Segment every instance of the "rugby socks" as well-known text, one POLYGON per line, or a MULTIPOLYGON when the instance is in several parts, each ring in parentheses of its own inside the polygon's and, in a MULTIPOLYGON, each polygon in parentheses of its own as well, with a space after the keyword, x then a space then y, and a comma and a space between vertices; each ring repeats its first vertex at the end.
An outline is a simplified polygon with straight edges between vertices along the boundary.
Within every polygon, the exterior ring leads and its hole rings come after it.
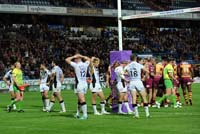
POLYGON ((187 93, 185 92, 183 93, 184 99, 186 104, 188 104, 188 102, 187 93))
POLYGON ((164 100, 168 98, 168 94, 167 96, 166 94, 162 96, 158 101, 158 103, 162 103, 164 100))
POLYGON ((92 104, 93 110, 95 115, 95 113, 98 113, 96 106, 96 104, 92 104))
POLYGON ((138 107, 137 104, 132 104, 132 106, 134 110, 135 117, 139 117, 138 107))
POLYGON ((105 108, 105 102, 104 101, 100 103, 101 109, 101 113, 105 112, 106 111, 105 108))
POLYGON ((131 113, 132 112, 129 106, 129 105, 128 101, 124 101, 126 102, 124 103, 126 108, 127 108, 128 113, 131 113))
POLYGON ((49 98, 45 99, 45 104, 46 108, 45 106, 46 110, 49 106, 49 99, 47 99, 49 98))
POLYGON ((150 116, 149 111, 148 103, 144 103, 144 107, 146 115, 146 117, 149 117, 150 116))
POLYGON ((122 113, 122 102, 120 100, 118 103, 118 112, 121 113, 122 113))
POLYGON ((180 93, 176 93, 176 101, 179 102, 180 102, 180 93))
POLYGON ((51 111, 52 108, 55 102, 56 101, 50 101, 49 106, 47 110, 50 111, 51 111))
POLYGON ((87 106, 86 102, 82 102, 84 103, 81 103, 81 108, 83 112, 83 116, 86 117, 87 117, 87 106))
POLYGON ((81 103, 79 101, 77 104, 77 115, 80 116, 81 107, 81 103))
MULTIPOLYGON (((13 109, 15 110, 16 109, 16 105, 14 103, 13 105, 13 109)), ((15 100, 15 98, 11 98, 11 102, 15 100)))
POLYGON ((66 110, 65 105, 63 100, 59 102, 62 110, 62 112, 66 112, 66 110))
POLYGON ((189 100, 191 106, 192 104, 192 91, 190 91, 188 92, 189 96, 189 100))
POLYGON ((43 108, 46 108, 45 101, 45 97, 43 95, 42 98, 43 108))
POLYGON ((177 106, 176 100, 176 96, 175 95, 171 95, 172 101, 174 106, 177 106))

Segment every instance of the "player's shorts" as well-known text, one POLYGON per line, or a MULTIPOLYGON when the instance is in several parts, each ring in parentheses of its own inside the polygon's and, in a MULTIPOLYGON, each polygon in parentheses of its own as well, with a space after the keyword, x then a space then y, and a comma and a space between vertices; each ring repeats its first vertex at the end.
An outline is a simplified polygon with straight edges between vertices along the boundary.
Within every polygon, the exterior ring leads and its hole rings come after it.
POLYGON ((130 86, 129 84, 130 91, 140 91, 145 90, 145 88, 142 81, 140 80, 133 80, 135 81, 130 81, 130 86))
POLYGON ((61 88, 62 86, 61 82, 57 82, 55 86, 55 84, 52 85, 53 92, 61 92, 61 88))
POLYGON ((173 80, 173 83, 174 87, 178 88, 180 86, 180 82, 178 78, 177 80, 173 80))
POLYGON ((162 77, 160 76, 155 76, 153 82, 153 87, 156 89, 158 89, 160 82, 162 77))
POLYGON ((14 91, 13 85, 12 83, 9 87, 9 91, 14 91))
POLYGON ((76 87, 75 85, 76 89, 75 87, 74 91, 76 94, 82 93, 85 94, 87 93, 88 86, 88 83, 86 82, 80 82, 82 83, 78 83, 76 87))
POLYGON ((94 87, 93 88, 93 83, 90 83, 90 89, 92 93, 95 93, 102 92, 102 88, 100 84, 101 83, 95 83, 94 87))
POLYGON ((122 82, 117 82, 116 88, 117 87, 119 93, 127 92, 127 88, 125 84, 124 86, 122 82))
POLYGON ((168 89, 173 89, 174 85, 173 87, 173 83, 172 80, 168 79, 165 79, 164 82, 165 88, 168 89))
POLYGON ((48 91, 49 89, 49 87, 45 84, 40 84, 40 92, 48 91))
POLYGON ((181 85, 190 85, 193 81, 191 78, 181 78, 181 85))
POLYGON ((145 82, 145 85, 147 89, 152 89, 153 85, 153 79, 152 78, 148 78, 145 82))

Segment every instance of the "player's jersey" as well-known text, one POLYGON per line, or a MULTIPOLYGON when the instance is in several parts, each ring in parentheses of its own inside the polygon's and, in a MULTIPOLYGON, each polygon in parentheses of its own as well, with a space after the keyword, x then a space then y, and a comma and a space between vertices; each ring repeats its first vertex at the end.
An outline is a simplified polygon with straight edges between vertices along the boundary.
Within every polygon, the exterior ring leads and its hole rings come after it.
POLYGON ((157 63, 155 69, 156 67, 155 71, 156 69, 156 75, 158 75, 162 76, 164 67, 162 63, 157 63))
POLYGON ((175 78, 179 78, 178 77, 177 65, 175 65, 177 64, 173 65, 174 73, 175 78))
POLYGON ((87 79, 87 75, 89 63, 88 61, 84 62, 78 62, 80 63, 71 62, 70 65, 75 69, 76 81, 79 83, 83 82, 84 83, 85 83, 87 79))
POLYGON ((116 67, 114 71, 116 75, 116 78, 117 82, 122 82, 122 80, 121 76, 124 72, 123 67, 121 66, 117 66, 119 67, 116 67))
POLYGON ((172 73, 173 75, 174 71, 174 70, 171 64, 167 64, 164 69, 163 72, 164 77, 163 75, 164 79, 171 79, 169 75, 169 73, 172 73))
POLYGON ((13 78, 14 76, 16 80, 18 85, 22 85, 23 83, 23 74, 21 70, 22 69, 19 69, 15 68, 12 72, 13 78))
POLYGON ((134 61, 132 62, 125 67, 125 69, 128 73, 131 81, 136 80, 141 80, 141 72, 144 67, 144 66, 134 61))
POLYGON ((153 77, 150 75, 155 73, 155 67, 151 64, 147 64, 146 66, 149 72, 149 75, 147 76, 153 77))
POLYGON ((56 67, 53 67, 52 72, 52 74, 55 74, 54 83, 56 82, 59 83, 61 82, 61 80, 63 73, 62 69, 58 66, 54 66, 56 67))
POLYGON ((9 82, 10 80, 10 83, 13 83, 12 74, 12 70, 8 71, 4 76, 9 82))
POLYGON ((92 75, 92 83, 100 83, 99 70, 97 67, 93 67, 94 73, 92 75))
POLYGON ((187 62, 181 62, 179 66, 180 68, 181 77, 184 78, 191 78, 191 74, 192 72, 191 71, 192 65, 187 62))
POLYGON ((43 84, 47 83, 48 78, 50 74, 50 71, 46 69, 45 70, 41 70, 40 72, 40 76, 41 84, 43 84))

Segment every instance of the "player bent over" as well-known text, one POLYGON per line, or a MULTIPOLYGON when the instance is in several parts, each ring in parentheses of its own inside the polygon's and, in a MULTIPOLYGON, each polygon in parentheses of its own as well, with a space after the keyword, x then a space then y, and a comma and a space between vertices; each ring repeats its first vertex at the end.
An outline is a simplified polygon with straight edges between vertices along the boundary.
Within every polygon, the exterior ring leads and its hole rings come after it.
POLYGON ((90 84, 90 89, 92 93, 92 105, 94 113, 94 115, 110 114, 105 110, 105 99, 104 94, 102 90, 102 88, 100 84, 99 73, 99 69, 98 67, 100 62, 99 58, 93 57, 92 57, 90 65, 90 73, 92 80, 92 82, 90 84), (96 97, 99 96, 101 101, 100 103, 101 107, 101 113, 98 112, 96 106, 96 97))
POLYGON ((15 67, 12 72, 13 85, 13 89, 15 94, 15 99, 11 101, 10 105, 8 105, 7 110, 9 112, 11 112, 13 106, 15 103, 17 107, 17 111, 20 112, 24 112, 24 110, 22 110, 23 93, 23 91, 20 91, 20 86, 24 85, 23 84, 23 74, 21 69, 21 65, 20 62, 16 62, 15 65, 15 67))
POLYGON ((74 69, 75 73, 75 77, 76 85, 74 91, 75 89, 75 94, 77 95, 78 103, 77 108, 77 112, 75 116, 77 118, 84 120, 88 118, 87 111, 87 106, 85 98, 85 95, 87 92, 88 85, 87 80, 87 75, 88 69, 90 62, 90 58, 89 58, 85 56, 79 55, 81 54, 77 54, 71 57, 66 58, 66 62, 71 65, 74 69), (80 118, 80 114, 81 108, 83 112, 83 116, 81 117, 80 118), (85 61, 84 63, 82 60, 83 58, 85 61), (73 59, 74 61, 74 62, 72 61, 73 59))
POLYGON ((61 95, 61 90, 62 84, 64 80, 64 75, 62 69, 57 65, 56 61, 52 61, 52 64, 53 68, 51 72, 51 80, 53 80, 53 86, 52 84, 53 92, 53 93, 51 97, 49 106, 46 110, 48 111, 46 112, 50 112, 55 102, 55 97, 57 98, 60 104, 62 111, 60 111, 60 113, 64 113, 66 112, 66 108, 65 107, 64 101, 61 95))
POLYGON ((114 71, 116 75, 117 84, 116 86, 118 90, 119 94, 118 107, 118 113, 121 114, 127 114, 123 112, 122 109, 122 104, 124 101, 125 106, 128 111, 128 114, 132 114, 133 113, 129 107, 128 98, 127 90, 127 86, 126 83, 130 82, 125 78, 124 73, 124 68, 126 65, 125 61, 124 63, 123 61, 121 64, 116 62, 114 65, 114 67, 115 71, 114 71))
MULTIPOLYGON (((11 69, 4 75, 3 80, 8 86, 9 88, 9 92, 11 97, 11 101, 15 100, 15 95, 13 87, 13 85, 12 72, 15 67, 14 65, 11 65, 11 69)), ((13 109, 16 110, 16 106, 17 105, 13 104, 13 109)))
POLYGON ((49 87, 48 78, 49 78, 51 73, 50 72, 46 67, 44 63, 43 62, 40 66, 40 82, 39 80, 40 86, 40 90, 42 98, 43 106, 43 111, 46 111, 48 109, 49 105, 49 100, 48 95, 49 87))
POLYGON ((166 88, 166 92, 156 103, 157 107, 160 108, 160 104, 166 99, 167 99, 171 96, 174 107, 175 108, 179 107, 178 106, 176 102, 176 94, 173 84, 173 80, 177 80, 176 79, 174 76, 174 70, 172 64, 172 59, 168 58, 166 60, 166 66, 164 68, 163 72, 164 84, 166 88))
POLYGON ((135 117, 135 118, 139 118, 139 116, 138 107, 136 102, 137 98, 137 93, 138 91, 139 95, 141 95, 144 105, 145 113, 146 113, 146 117, 150 117, 149 108, 148 106, 147 95, 145 88, 141 79, 141 72, 144 71, 145 73, 149 73, 149 71, 142 65, 136 62, 137 61, 137 57, 135 55, 131 55, 131 60, 132 62, 126 66, 124 70, 125 70, 126 73, 127 71, 130 78, 129 89, 130 87, 132 98, 132 105, 134 109, 135 117))

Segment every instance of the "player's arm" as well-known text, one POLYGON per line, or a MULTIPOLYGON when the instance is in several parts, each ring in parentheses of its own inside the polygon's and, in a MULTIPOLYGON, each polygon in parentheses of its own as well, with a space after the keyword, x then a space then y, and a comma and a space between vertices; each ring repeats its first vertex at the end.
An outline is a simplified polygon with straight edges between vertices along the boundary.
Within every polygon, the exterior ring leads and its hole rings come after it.
POLYGON ((64 81, 64 74, 62 74, 61 77, 61 83, 65 82, 64 81))
POLYGON ((190 69, 192 80, 194 77, 194 71, 192 65, 191 65, 190 69))
POLYGON ((3 80, 9 87, 10 83, 7 79, 8 78, 7 74, 3 77, 3 80))
POLYGON ((124 70, 123 69, 120 73, 120 75, 121 79, 122 79, 126 82, 128 83, 130 81, 126 79, 124 70))
POLYGON ((90 62, 90 58, 89 57, 78 54, 77 55, 77 56, 85 60, 86 61, 90 62))
POLYGON ((14 73, 12 77, 12 78, 15 85, 18 86, 19 86, 19 85, 16 79, 16 75, 14 73))
POLYGON ((95 58, 96 57, 92 57, 90 61, 89 67, 89 71, 91 75, 94 73, 94 69, 93 66, 94 68, 93 61, 95 58))
POLYGON ((173 80, 176 80, 176 77, 174 75, 172 70, 170 69, 169 68, 168 73, 169 77, 173 80))
POLYGON ((65 60, 69 65, 73 59, 77 58, 78 55, 76 53, 76 55, 66 58, 65 60))
POLYGON ((111 66, 108 66, 108 69, 106 75, 106 83, 107 87, 110 87, 109 80, 110 82, 111 72, 111 66))

